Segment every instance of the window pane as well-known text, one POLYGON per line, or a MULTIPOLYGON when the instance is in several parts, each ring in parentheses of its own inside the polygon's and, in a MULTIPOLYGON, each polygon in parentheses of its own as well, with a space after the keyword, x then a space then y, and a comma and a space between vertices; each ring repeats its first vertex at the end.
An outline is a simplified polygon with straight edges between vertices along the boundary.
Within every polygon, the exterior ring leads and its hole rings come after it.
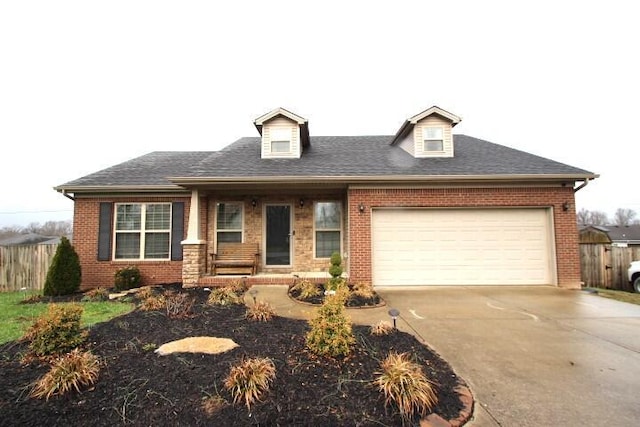
POLYGON ((316 258, 327 258, 331 256, 333 252, 340 252, 340 231, 317 231, 316 234, 316 258))
POLYGON ((271 152, 273 153, 277 153, 290 152, 290 141, 272 141, 271 144, 271 152))
POLYGON ((117 205, 117 209, 116 230, 140 230, 141 226, 141 204, 124 204, 122 205, 117 205))
POLYGON ((434 139, 439 140, 443 139, 442 132, 442 128, 438 127, 425 127, 427 128, 423 128, 423 139, 434 139))
POLYGON ((425 151, 443 151, 443 141, 441 140, 430 140, 424 142, 425 146, 425 151))
POLYGON ((242 206, 239 204, 231 204, 221 203, 218 204, 217 223, 217 229, 222 230, 242 230, 242 206))
POLYGON ((145 230, 168 230, 170 227, 170 205, 166 204, 150 204, 146 206, 145 230))
POLYGON ((145 233, 145 258, 160 259, 169 259, 169 233, 145 233))
POLYGON ((340 229, 340 204, 336 202, 323 202, 315 204, 315 225, 316 229, 340 229))
POLYGON ((116 238, 115 259, 136 259, 140 258, 140 233, 117 233, 116 238))
POLYGON ((223 243, 227 242, 232 243, 241 243, 242 239, 242 233, 240 232, 218 232, 217 235, 217 242, 219 243, 223 243))

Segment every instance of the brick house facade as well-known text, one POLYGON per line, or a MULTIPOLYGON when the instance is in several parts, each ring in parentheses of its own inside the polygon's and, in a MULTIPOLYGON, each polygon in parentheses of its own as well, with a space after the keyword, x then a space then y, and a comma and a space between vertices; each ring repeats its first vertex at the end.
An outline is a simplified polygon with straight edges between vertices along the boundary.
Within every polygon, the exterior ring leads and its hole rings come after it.
POLYGON ((112 285, 115 270, 134 263, 140 268, 145 284, 182 282, 186 285, 218 284, 211 275, 211 255, 227 240, 259 244, 258 275, 270 283, 300 274, 320 274, 327 269, 329 251, 341 252, 349 279, 381 285, 424 284, 543 284, 574 288, 580 285, 579 257, 574 193, 597 174, 463 135, 450 133, 460 118, 435 106, 407 120, 394 136, 354 137, 310 137, 307 120, 280 108, 255 120, 261 138, 242 138, 220 152, 156 152, 57 187, 58 191, 74 199, 74 245, 82 263, 83 288, 112 285))

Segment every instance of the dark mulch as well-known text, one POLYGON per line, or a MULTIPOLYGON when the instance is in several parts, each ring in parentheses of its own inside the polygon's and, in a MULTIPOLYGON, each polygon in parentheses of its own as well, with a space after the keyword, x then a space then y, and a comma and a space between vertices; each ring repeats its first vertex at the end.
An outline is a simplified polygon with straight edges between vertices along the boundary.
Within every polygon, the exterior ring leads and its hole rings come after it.
POLYGON ((0 425, 50 425, 79 426, 146 425, 287 426, 294 425, 317 426, 402 426, 402 420, 393 408, 385 407, 381 394, 370 383, 379 367, 379 362, 389 351, 408 352, 423 365, 426 374, 438 384, 439 403, 434 411, 446 419, 455 418, 462 406, 454 389, 461 381, 440 357, 409 334, 398 332, 382 337, 370 336, 367 327, 354 326, 357 342, 353 354, 342 361, 316 357, 305 349, 304 337, 308 327, 307 322, 278 317, 266 324, 246 321, 244 306, 212 307, 203 304, 208 294, 202 290, 184 290, 197 298, 193 318, 169 319, 163 311, 143 312, 138 310, 91 328, 87 346, 104 361, 98 382, 91 390, 51 398, 48 402, 27 397, 31 385, 49 369, 43 364, 20 365, 19 359, 26 350, 25 343, 13 342, 0 346, 0 425), (211 416, 202 409, 203 398, 220 394, 228 403, 233 400, 222 384, 230 368, 245 356, 271 357, 275 364, 278 376, 263 401, 254 405, 249 412, 245 406, 229 404, 211 416), (185 337, 202 335, 232 338, 240 347, 220 355, 176 354, 160 357, 144 344, 160 344, 185 337))
MULTIPOLYGON (((289 295, 294 299, 306 303, 316 305, 321 305, 325 299, 324 288, 324 284, 320 283, 316 284, 318 291, 318 295, 310 297, 304 298, 301 295, 301 290, 291 286, 288 291, 289 295)), ((345 306, 350 307, 376 307, 384 302, 374 290, 374 296, 367 298, 356 295, 352 293, 345 303, 345 306)), ((354 290, 352 284, 348 284, 350 290, 354 290)))

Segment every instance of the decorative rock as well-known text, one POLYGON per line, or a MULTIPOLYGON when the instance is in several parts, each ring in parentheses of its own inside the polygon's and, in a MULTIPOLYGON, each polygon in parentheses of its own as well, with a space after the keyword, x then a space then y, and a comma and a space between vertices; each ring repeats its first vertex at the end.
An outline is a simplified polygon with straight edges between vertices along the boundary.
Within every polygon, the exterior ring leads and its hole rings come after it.
POLYGON ((195 353, 218 354, 228 351, 239 346, 233 340, 226 338, 220 338, 203 336, 201 337, 190 337, 179 340, 166 343, 161 346, 154 352, 162 356, 174 353, 195 353))

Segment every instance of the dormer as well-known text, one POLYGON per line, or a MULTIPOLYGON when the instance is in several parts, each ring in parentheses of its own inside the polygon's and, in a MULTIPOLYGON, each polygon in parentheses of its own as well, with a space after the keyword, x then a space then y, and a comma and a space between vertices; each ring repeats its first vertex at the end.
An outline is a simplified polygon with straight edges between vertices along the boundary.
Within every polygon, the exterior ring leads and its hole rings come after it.
POLYGON ((261 136, 261 158, 265 159, 284 158, 300 158, 305 147, 309 147, 309 132, 307 120, 283 108, 278 108, 254 120, 254 124, 258 130, 261 136))
POLYGON ((436 106, 430 108, 406 120, 393 139, 390 145, 397 145, 404 150, 416 158, 443 157, 453 157, 454 155, 452 128, 461 121, 461 118, 436 106))

